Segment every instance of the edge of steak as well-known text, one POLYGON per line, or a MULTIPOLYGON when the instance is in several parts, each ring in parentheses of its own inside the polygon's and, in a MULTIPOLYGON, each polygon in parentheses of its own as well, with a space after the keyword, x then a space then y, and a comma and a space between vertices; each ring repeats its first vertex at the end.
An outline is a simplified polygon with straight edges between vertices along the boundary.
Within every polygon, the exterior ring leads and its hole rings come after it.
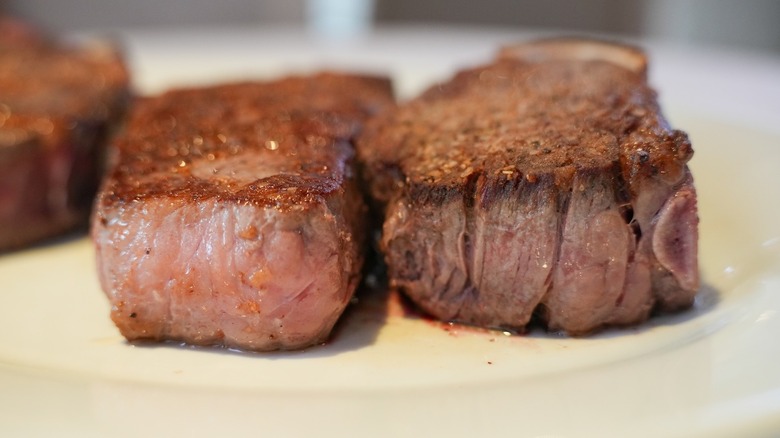
POLYGON ((556 39, 504 48, 494 63, 457 73, 452 80, 432 87, 417 98, 371 121, 358 142, 358 156, 364 161, 372 195, 385 209, 382 244, 392 286, 402 289, 420 308, 440 319, 502 329, 523 330, 535 314, 548 328, 576 335, 588 333, 608 325, 632 325, 647 319, 652 309, 677 310, 690 306, 699 287, 696 194, 687 164, 693 151, 685 133, 670 129, 646 80, 646 59, 639 49, 594 41, 556 39))
POLYGON ((293 77, 265 83, 244 83, 171 91, 157 97, 145 99, 133 110, 125 132, 117 138, 115 164, 100 192, 92 229, 101 284, 112 305, 111 317, 127 340, 176 340, 198 345, 217 345, 256 351, 303 348, 324 342, 359 284, 364 248, 366 211, 356 174, 352 141, 365 119, 393 102, 389 81, 379 78, 327 73, 308 77, 293 77))
POLYGON ((74 47, 52 41, 25 24, 0 17, 0 251, 15 249, 86 225, 100 178, 104 148, 108 136, 123 114, 129 98, 129 80, 127 71, 118 53, 110 46, 94 44, 74 47))

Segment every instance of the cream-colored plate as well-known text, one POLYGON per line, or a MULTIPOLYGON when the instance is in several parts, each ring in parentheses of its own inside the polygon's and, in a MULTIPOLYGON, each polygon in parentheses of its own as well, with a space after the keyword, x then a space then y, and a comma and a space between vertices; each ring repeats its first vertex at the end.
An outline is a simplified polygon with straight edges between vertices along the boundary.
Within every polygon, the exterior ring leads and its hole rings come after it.
MULTIPOLYGON (((691 133, 696 151, 692 166, 699 193, 701 224, 701 263, 705 281, 693 311, 658 318, 636 329, 610 331, 590 338, 572 339, 537 333, 521 337, 448 326, 405 315, 398 301, 379 295, 365 295, 350 309, 327 345, 295 353, 249 354, 174 346, 133 346, 125 343, 108 318, 108 304, 97 284, 90 241, 80 237, 0 257, 0 436, 211 436, 215 435, 406 436, 769 436, 780 431, 780 316, 780 233, 778 229, 780 189, 780 131, 767 120, 780 119, 771 71, 780 76, 777 60, 653 46, 653 76, 674 125, 691 133), (736 62, 743 63, 744 73, 729 72, 736 62)), ((290 30, 124 33, 139 86, 149 93, 173 85, 272 75, 327 66, 391 72, 405 97, 457 67, 488 58, 498 43, 526 36, 517 32, 387 29, 370 38, 350 42, 314 41, 290 30)))

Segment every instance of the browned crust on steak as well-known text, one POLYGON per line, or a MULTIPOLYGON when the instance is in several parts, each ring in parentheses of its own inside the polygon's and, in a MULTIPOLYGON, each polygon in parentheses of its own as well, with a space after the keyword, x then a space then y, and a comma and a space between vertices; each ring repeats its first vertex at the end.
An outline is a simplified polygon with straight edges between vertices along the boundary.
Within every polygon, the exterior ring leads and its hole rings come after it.
POLYGON ((357 287, 363 262, 367 215, 355 162, 353 140, 368 117, 394 103, 388 79, 335 73, 323 73, 304 77, 290 77, 270 82, 250 82, 177 90, 142 100, 133 110, 124 132, 115 141, 114 165, 100 193, 92 227, 101 284, 112 305, 111 318, 127 340, 176 340, 197 345, 217 345, 257 351, 304 348, 324 342, 357 287))
MULTIPOLYGON (((357 121, 391 103, 387 97, 392 95, 387 79, 329 73, 322 73, 311 78, 291 77, 271 83, 247 83, 218 86, 202 89, 186 89, 171 91, 161 96, 144 100, 138 105, 143 109, 133 112, 128 122, 126 132, 117 142, 118 162, 105 189, 104 205, 164 195, 197 200, 215 197, 221 200, 276 206, 283 209, 291 205, 302 206, 341 187, 345 171, 343 154, 352 155, 352 147, 347 144, 358 129, 357 121), (209 182, 193 174, 192 162, 205 169, 209 162, 219 162, 248 153, 263 157, 284 157, 285 171, 243 185, 226 173, 221 183, 209 182), (167 146, 159 147, 162 140, 167 146)), ((221 175, 218 170, 211 170, 215 179, 221 175)))
POLYGON ((697 289, 695 193, 686 165, 694 152, 685 133, 671 129, 662 116, 654 92, 646 83, 646 59, 639 49, 602 42, 556 39, 505 48, 494 63, 457 73, 450 81, 431 87, 419 97, 369 123, 358 143, 359 157, 363 160, 373 197, 387 209, 383 241, 392 284, 405 290, 422 308, 438 317, 474 324, 522 330, 536 307, 550 328, 580 335, 606 325, 632 324, 646 319, 654 305, 668 310, 690 307, 697 289), (505 220, 516 199, 546 199, 537 212, 554 202, 556 212, 547 219, 559 223, 553 265, 539 263, 534 272, 550 279, 538 282, 538 291, 507 292, 524 279, 485 265, 481 246, 503 251, 496 242, 485 241, 483 223, 495 230, 512 225, 505 220), (578 305, 577 269, 594 271, 590 263, 605 263, 605 276, 621 282, 616 288, 587 298, 601 307, 594 318, 578 305), (606 234, 610 223, 616 224, 615 234, 596 244, 619 249, 624 265, 612 266, 604 251, 587 251, 588 228, 606 234), (662 250, 670 260, 659 261, 650 246, 665 247, 682 233, 692 233, 684 252, 662 250), (679 214, 686 227, 668 229, 652 242, 658 216, 679 214), (456 248, 419 228, 430 227, 458 242, 456 248), (438 206, 463 219, 455 220, 427 209, 438 206), (579 245, 564 245, 564 239, 581 240, 585 256, 578 257, 579 245), (463 228, 460 233, 447 234, 444 223, 463 228), (505 306, 529 306, 510 316, 505 306), (503 289, 490 275, 506 275, 503 289), (653 296, 643 289, 653 278, 653 296), (588 192, 598 194, 598 200, 588 201, 588 192), (436 261, 435 251, 445 254, 436 261), (674 200, 680 195, 691 201, 674 200))
POLYGON ((535 175, 552 172, 564 176, 574 168, 599 168, 619 157, 628 180, 648 174, 667 174, 669 180, 678 180, 693 151, 684 133, 670 130, 660 115, 655 92, 649 88, 642 75, 602 61, 573 62, 555 59, 541 63, 533 63, 504 57, 493 64, 458 73, 451 81, 433 87, 398 111, 388 113, 369 125, 364 136, 374 142, 371 148, 361 148, 359 152, 372 171, 402 179, 403 186, 379 179, 371 186, 375 195, 385 201, 392 196, 386 192, 394 187, 427 187, 432 193, 447 190, 462 191, 467 177, 473 173, 500 179, 527 178, 532 180, 535 175))

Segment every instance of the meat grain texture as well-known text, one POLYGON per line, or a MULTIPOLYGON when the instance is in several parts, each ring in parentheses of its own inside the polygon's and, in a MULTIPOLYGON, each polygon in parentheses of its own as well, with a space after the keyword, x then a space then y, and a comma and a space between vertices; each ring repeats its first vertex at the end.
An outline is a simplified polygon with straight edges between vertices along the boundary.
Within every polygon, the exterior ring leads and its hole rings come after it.
POLYGON ((100 193, 92 227, 101 284, 111 303, 111 318, 128 340, 175 340, 197 345, 218 345, 248 350, 298 349, 324 342, 359 283, 365 237, 365 207, 355 171, 353 138, 368 116, 393 103, 389 82, 385 79, 326 73, 308 77, 294 77, 266 83, 243 83, 173 91, 141 101, 133 110, 125 132, 115 141, 115 164, 100 193))
POLYGON ((659 110, 655 92, 647 86, 645 55, 637 49, 601 42, 560 39, 506 47, 492 64, 461 72, 449 81, 433 87, 416 99, 371 121, 358 141, 358 153, 371 180, 371 193, 384 210, 382 245, 392 286, 402 289, 419 307, 439 319, 521 332, 534 317, 550 329, 579 336, 606 326, 635 324, 647 319, 653 309, 672 311, 690 307, 699 286, 696 193, 687 163, 694 154, 686 133, 671 129, 659 110))
POLYGON ((93 43, 77 46, 56 42, 23 23, 0 17, 0 251, 16 249, 79 227, 86 227, 102 169, 102 157, 107 137, 124 112, 129 96, 128 74, 119 53, 109 45, 93 43))

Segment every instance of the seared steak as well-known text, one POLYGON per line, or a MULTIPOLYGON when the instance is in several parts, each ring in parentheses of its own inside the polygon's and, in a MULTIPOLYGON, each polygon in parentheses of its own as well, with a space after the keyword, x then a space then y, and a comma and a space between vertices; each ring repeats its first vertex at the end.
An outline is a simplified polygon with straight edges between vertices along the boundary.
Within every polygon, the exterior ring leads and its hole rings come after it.
POLYGON ((112 305, 111 318, 128 340, 176 340, 198 345, 219 345, 248 350, 298 349, 323 342, 351 298, 360 278, 365 238, 365 207, 355 171, 353 138, 367 117, 393 102, 388 80, 337 74, 322 74, 310 77, 295 77, 267 83, 244 83, 174 91, 141 101, 134 109, 124 133, 116 139, 116 161, 99 194, 92 230, 96 247, 100 282, 112 305))
POLYGON ((100 160, 107 134, 123 112, 128 96, 128 75, 117 53, 107 46, 72 47, 52 42, 24 24, 0 18, 0 251, 16 248, 87 224, 100 173, 100 160))
POLYGON ((698 288, 696 195, 687 163, 694 152, 685 133, 670 129, 660 112, 654 91, 647 86, 645 56, 637 49, 592 41, 550 40, 506 48, 492 64, 459 73, 451 81, 434 86, 418 98, 371 121, 358 141, 358 153, 371 180, 371 193, 385 209, 382 243, 392 285, 401 288, 417 305, 439 319, 497 328, 522 331, 535 314, 551 330, 583 335, 604 326, 633 324, 646 320, 652 309, 675 310, 690 306, 698 288))

